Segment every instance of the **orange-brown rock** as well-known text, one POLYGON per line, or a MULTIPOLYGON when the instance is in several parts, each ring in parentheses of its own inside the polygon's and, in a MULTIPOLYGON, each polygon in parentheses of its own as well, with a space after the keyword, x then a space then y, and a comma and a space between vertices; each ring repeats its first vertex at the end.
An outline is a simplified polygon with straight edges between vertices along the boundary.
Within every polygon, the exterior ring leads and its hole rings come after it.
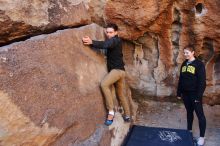
POLYGON ((193 25, 195 36, 196 47, 198 51, 197 50, 199 56, 203 61, 206 65, 207 81, 208 88, 206 90, 207 102, 209 102, 212 104, 216 103, 220 104, 220 50, 220 20, 220 16, 218 15, 220 12, 219 8, 220 6, 220 1, 216 0, 208 1, 201 0, 197 0, 196 6, 195 8, 196 12, 194 25, 193 25))
MULTIPOLYGON (((71 29, 60 31, 50 35, 42 35, 35 37, 23 42, 17 43, 0 48, 0 66, 1 70, 0 77, 0 117, 1 135, 0 137, 1 145, 8 146, 16 145, 39 146, 55 146, 80 144, 91 137, 97 140, 97 145, 101 140, 102 143, 110 141, 111 135, 106 127, 103 127, 103 122, 105 118, 105 111, 103 98, 99 86, 101 80, 106 73, 105 59, 101 54, 83 45, 81 41, 82 36, 88 35, 95 39, 103 39, 103 29, 94 24, 77 29, 71 29)), ((111 143, 106 143, 102 145, 108 145, 111 143)))
POLYGON ((10 0, 4 1, 0 0, 0 45, 2 45, 14 41, 26 38, 33 35, 52 32, 55 30, 64 28, 69 27, 79 26, 91 23, 90 15, 88 12, 88 4, 87 0, 30 0, 26 1, 20 0, 10 0))
MULTIPOLYGON (((182 52, 184 47, 189 44, 194 44, 199 58, 205 63, 207 72, 207 86, 205 94, 205 102, 211 104, 220 104, 220 21, 219 10, 220 4, 219 0, 192 0, 188 1, 178 0, 116 0, 112 1, 102 0, 31 0, 27 1, 17 0, 0 1, 0 46, 26 38, 43 33, 51 33, 57 30, 72 27, 76 27, 94 22, 103 25, 108 22, 116 22, 120 28, 120 35, 124 40, 123 47, 124 59, 126 64, 127 80, 135 96, 140 96, 171 100, 176 94, 176 88, 180 65, 184 59, 182 52)), ((99 84, 106 72, 105 60, 102 54, 82 45, 81 37, 86 34, 95 39, 104 39, 102 28, 93 24, 83 27, 58 31, 49 35, 39 35, 23 42, 16 43, 0 48, 0 145, 9 146, 14 144, 24 146, 48 146, 103 145, 120 145, 130 125, 124 123, 120 114, 116 114, 113 126, 108 128, 103 125, 105 114, 104 100, 100 91, 99 84)), ((128 89, 130 103, 132 102, 130 90, 128 89)))
POLYGON ((194 44, 196 49, 197 55, 206 64, 207 74, 207 88, 205 94, 205 99, 207 103, 214 104, 220 104, 220 97, 219 70, 219 52, 220 46, 219 39, 220 23, 219 8, 220 4, 218 0, 205 1, 203 0, 196 0, 188 1, 174 0, 170 1, 166 0, 151 0, 147 1, 141 0, 137 0, 133 1, 129 0, 119 0, 117 1, 107 1, 105 8, 105 20, 108 22, 113 22, 119 24, 120 28, 120 36, 127 40, 130 40, 134 42, 125 42, 124 47, 125 60, 127 65, 128 79, 130 84, 135 90, 144 95, 150 96, 161 97, 175 96, 176 92, 176 85, 178 80, 179 68, 178 68, 184 59, 182 51, 185 46, 189 44, 194 44))

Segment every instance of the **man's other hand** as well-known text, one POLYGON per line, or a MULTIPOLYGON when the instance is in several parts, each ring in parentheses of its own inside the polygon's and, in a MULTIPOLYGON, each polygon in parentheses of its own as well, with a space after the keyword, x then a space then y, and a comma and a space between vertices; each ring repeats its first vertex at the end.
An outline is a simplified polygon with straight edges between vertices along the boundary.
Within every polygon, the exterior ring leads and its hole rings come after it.
POLYGON ((180 99, 182 98, 178 96, 177 95, 177 99, 181 100, 180 99))
POLYGON ((91 45, 92 43, 92 41, 90 37, 88 36, 84 36, 82 39, 84 45, 91 45))

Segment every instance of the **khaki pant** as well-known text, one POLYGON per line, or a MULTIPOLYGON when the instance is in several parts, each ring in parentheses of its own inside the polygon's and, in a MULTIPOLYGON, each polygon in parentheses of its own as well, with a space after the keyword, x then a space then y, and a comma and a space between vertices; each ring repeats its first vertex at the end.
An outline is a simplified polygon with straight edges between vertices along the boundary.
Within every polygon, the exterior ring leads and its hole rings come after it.
POLYGON ((114 95, 112 95, 111 89, 110 89, 112 85, 116 84, 116 92, 124 110, 125 114, 126 115, 130 116, 130 109, 128 104, 128 100, 125 96, 124 94, 125 82, 125 71, 118 69, 113 69, 108 73, 102 81, 101 83, 101 87, 104 94, 107 108, 110 112, 111 109, 112 111, 114 107, 114 103, 113 101, 114 95))

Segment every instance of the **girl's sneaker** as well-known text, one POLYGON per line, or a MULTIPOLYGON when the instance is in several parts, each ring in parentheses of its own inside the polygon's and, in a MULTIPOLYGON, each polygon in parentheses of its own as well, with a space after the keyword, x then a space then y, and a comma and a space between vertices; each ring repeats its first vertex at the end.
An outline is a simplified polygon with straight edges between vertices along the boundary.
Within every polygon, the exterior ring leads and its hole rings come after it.
POLYGON ((199 146, 203 146, 205 142, 205 141, 204 137, 199 137, 197 141, 197 145, 199 146))

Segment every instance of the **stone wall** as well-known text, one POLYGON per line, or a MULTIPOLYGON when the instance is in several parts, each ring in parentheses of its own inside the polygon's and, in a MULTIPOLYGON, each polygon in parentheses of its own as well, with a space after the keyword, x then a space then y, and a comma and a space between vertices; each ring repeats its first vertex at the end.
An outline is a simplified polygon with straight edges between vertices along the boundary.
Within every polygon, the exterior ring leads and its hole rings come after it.
MULTIPOLYGON (((189 44, 195 44, 197 56, 205 63, 207 72, 207 87, 205 93, 205 102, 209 104, 220 104, 220 31, 219 0, 193 0, 189 1, 175 0, 102 0, 30 0, 26 1, 18 0, 0 0, 0 55, 0 102, 1 106, 0 111, 0 137, 1 145, 8 146, 15 144, 24 146, 47 145, 59 146, 64 145, 118 145, 122 140, 120 134, 124 135, 129 125, 121 125, 121 116, 116 117, 119 122, 112 127, 106 128, 103 124, 105 117, 105 110, 103 97, 100 91, 99 84, 106 72, 105 60, 102 54, 82 45, 81 38, 86 34, 95 39, 104 39, 103 28, 91 23, 96 23, 103 26, 108 22, 116 22, 120 28, 119 35, 124 39, 123 48, 124 58, 126 65, 127 81, 132 89, 132 95, 170 101, 175 97, 180 65, 184 59, 183 54, 183 48, 189 44), (94 114, 88 117, 88 113, 96 113, 94 114), (121 126, 122 130, 118 130, 121 126)), ((128 89, 130 102, 132 102, 129 87, 128 89)))
POLYGON ((164 98, 176 95, 176 86, 178 81, 179 67, 184 59, 183 54, 183 48, 189 44, 194 44, 196 49, 196 55, 206 64, 207 82, 207 86, 205 94, 205 102, 211 104, 219 104, 220 102, 219 66, 220 42, 219 44, 220 19, 219 12, 220 2, 216 0, 207 1, 201 0, 184 1, 180 0, 147 0, 149 1, 139 0, 132 1, 126 0, 122 0, 118 1, 107 1, 105 8, 106 22, 115 22, 121 26, 120 36, 127 40, 124 44, 124 51, 126 63, 126 69, 128 73, 128 79, 131 86, 138 94, 142 94, 144 96, 164 98))
POLYGON ((20 0, 11 0, 3 1, 5 0, 0 0, 0 37, 1 37, 0 41, 0 45, 4 45, 11 42, 15 42, 22 39, 26 39, 28 37, 44 33, 50 33, 55 31, 58 29, 62 29, 68 27, 74 27, 91 23, 91 18, 88 12, 88 0, 30 0, 26 1, 20 0))

